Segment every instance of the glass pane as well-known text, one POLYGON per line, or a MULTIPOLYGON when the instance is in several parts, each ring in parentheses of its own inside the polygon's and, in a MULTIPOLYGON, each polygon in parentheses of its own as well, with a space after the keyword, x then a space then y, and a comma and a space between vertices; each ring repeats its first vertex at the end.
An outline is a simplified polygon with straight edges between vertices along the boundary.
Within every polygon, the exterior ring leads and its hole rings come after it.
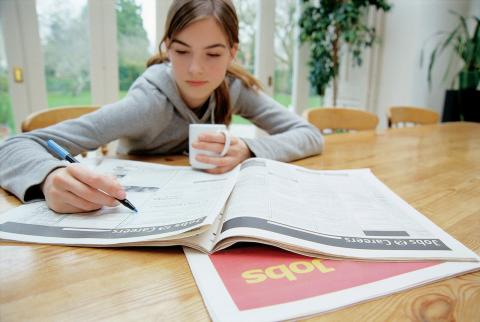
POLYGON ((324 106, 323 105, 323 97, 318 95, 314 89, 312 88, 311 87, 310 92, 307 108, 311 108, 324 106))
POLYGON ((149 0, 117 0, 117 29, 118 51, 119 75, 120 97, 124 97, 132 83, 144 72, 147 60, 154 52, 158 45, 154 43, 156 38, 155 29, 155 1, 149 0))
POLYGON ((240 41, 236 59, 239 64, 253 74, 254 72, 255 50, 256 16, 257 0, 234 0, 233 2, 235 6, 239 22, 239 39, 240 41))
POLYGON ((274 98, 281 104, 287 107, 291 104, 292 83, 293 73, 293 50, 294 42, 295 12, 296 0, 284 0, 276 2, 275 29, 274 35, 275 59, 274 84, 274 98))
MULTIPOLYGON (((254 75, 255 51, 256 15, 257 1, 259 0, 233 0, 239 22, 239 47, 236 58, 237 63, 254 75)), ((235 114, 232 121, 233 124, 251 124, 251 122, 235 114)))
POLYGON ((87 0, 37 0, 37 9, 39 20, 40 35, 44 58, 49 107, 67 105, 86 105, 91 104, 90 82, 89 39, 89 32, 87 0))
POLYGON ((8 68, 6 58, 3 35, 3 31, 0 23, 0 142, 4 140, 8 136, 15 133, 15 125, 11 106, 11 102, 10 97, 8 91, 8 68))

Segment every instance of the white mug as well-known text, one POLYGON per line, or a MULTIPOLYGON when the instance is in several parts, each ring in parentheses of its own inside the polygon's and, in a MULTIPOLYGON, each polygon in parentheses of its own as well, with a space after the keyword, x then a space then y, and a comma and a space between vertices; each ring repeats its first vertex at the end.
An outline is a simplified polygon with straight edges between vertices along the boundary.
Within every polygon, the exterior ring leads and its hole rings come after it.
POLYGON ((210 156, 224 156, 228 152, 230 145, 231 141, 231 137, 226 125, 222 124, 189 124, 189 160, 190 164, 193 168, 200 169, 212 169, 216 167, 215 165, 206 163, 200 162, 195 159, 198 154, 204 154, 210 156), (196 149, 192 147, 192 144, 198 140, 198 136, 203 133, 220 133, 224 134, 225 138, 225 142, 224 147, 221 153, 217 153, 210 151, 196 149))

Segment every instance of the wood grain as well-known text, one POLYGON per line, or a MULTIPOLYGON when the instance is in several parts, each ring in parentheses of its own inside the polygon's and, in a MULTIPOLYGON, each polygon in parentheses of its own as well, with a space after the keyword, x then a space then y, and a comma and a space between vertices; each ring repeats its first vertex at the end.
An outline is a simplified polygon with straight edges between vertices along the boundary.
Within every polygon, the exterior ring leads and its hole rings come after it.
MULTIPOLYGON (((81 248, 0 242, 0 321, 110 321, 116 320, 174 321, 208 321, 209 317, 180 248, 81 248)), ((468 247, 480 254, 480 124, 466 123, 452 123, 411 128, 390 129, 384 132, 368 132, 333 135, 326 138, 326 148, 323 155, 294 162, 300 165, 317 169, 369 168, 387 185, 410 204, 468 247)), ((480 271, 412 289, 309 319, 314 321, 480 321, 480 271)), ((179 165, 188 163, 183 156, 138 158, 130 156, 124 158, 179 165)), ((0 188, 0 213, 19 204, 19 200, 0 188)))

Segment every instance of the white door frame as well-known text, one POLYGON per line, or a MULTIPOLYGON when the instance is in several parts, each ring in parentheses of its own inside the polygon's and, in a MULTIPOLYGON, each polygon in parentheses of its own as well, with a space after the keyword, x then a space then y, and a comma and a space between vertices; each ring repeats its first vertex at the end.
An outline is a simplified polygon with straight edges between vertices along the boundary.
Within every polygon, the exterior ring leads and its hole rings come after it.
POLYGON ((257 30, 255 48, 255 68, 254 66, 255 75, 264 87, 264 91, 269 95, 272 96, 274 87, 273 83, 274 79, 275 60, 274 59, 274 40, 275 18, 275 14, 276 0, 262 0, 257 2, 257 13, 256 17, 257 30))
POLYGON ((307 109, 309 95, 310 83, 308 78, 309 72, 309 68, 308 63, 310 55, 309 53, 310 49, 308 43, 301 44, 300 39, 300 35, 301 31, 298 22, 301 16, 302 10, 302 0, 296 0, 295 19, 296 22, 295 27, 295 33, 293 59, 293 69, 292 92, 292 107, 294 112, 298 115, 302 115, 303 111, 307 109))
POLYGON ((44 64, 38 28, 38 23, 35 0, 12 1, 8 0, 0 0, 0 21, 2 26, 7 62, 9 73, 8 83, 15 123, 16 131, 19 132, 21 121, 34 112, 48 107, 44 71, 44 64), (14 75, 14 71, 17 67, 21 73, 23 80, 15 80, 14 75))
POLYGON ((92 104, 97 105, 103 105, 115 102, 119 97, 118 53, 116 12, 115 8, 116 4, 116 0, 88 0, 90 43, 90 78, 91 86, 92 104))

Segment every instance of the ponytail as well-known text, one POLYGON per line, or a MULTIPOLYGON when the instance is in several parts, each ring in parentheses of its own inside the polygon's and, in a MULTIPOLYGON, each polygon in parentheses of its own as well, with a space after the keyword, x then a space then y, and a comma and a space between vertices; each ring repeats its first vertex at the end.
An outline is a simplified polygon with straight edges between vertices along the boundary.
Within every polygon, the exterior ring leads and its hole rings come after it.
MULTIPOLYGON (((215 123, 224 124, 229 125, 232 120, 233 108, 231 104, 230 94, 228 84, 226 79, 214 91, 216 104, 215 111, 215 123)), ((256 78, 243 68, 237 64, 233 63, 227 68, 227 74, 241 81, 245 87, 255 90, 262 90, 262 87, 260 83, 256 78)))
POLYGON ((214 90, 215 100, 215 113, 214 118, 215 118, 214 122, 218 124, 224 124, 229 126, 232 120, 232 114, 233 114, 228 84, 226 79, 214 90))
POLYGON ((153 65, 157 64, 161 64, 168 61, 168 57, 166 53, 160 50, 158 52, 148 59, 146 65, 147 68, 153 65))
POLYGON ((257 79, 251 74, 249 72, 239 65, 235 63, 231 63, 227 69, 227 75, 231 75, 235 78, 240 79, 244 85, 248 88, 252 88, 256 90, 263 90, 263 86, 261 84, 258 79, 257 79))

